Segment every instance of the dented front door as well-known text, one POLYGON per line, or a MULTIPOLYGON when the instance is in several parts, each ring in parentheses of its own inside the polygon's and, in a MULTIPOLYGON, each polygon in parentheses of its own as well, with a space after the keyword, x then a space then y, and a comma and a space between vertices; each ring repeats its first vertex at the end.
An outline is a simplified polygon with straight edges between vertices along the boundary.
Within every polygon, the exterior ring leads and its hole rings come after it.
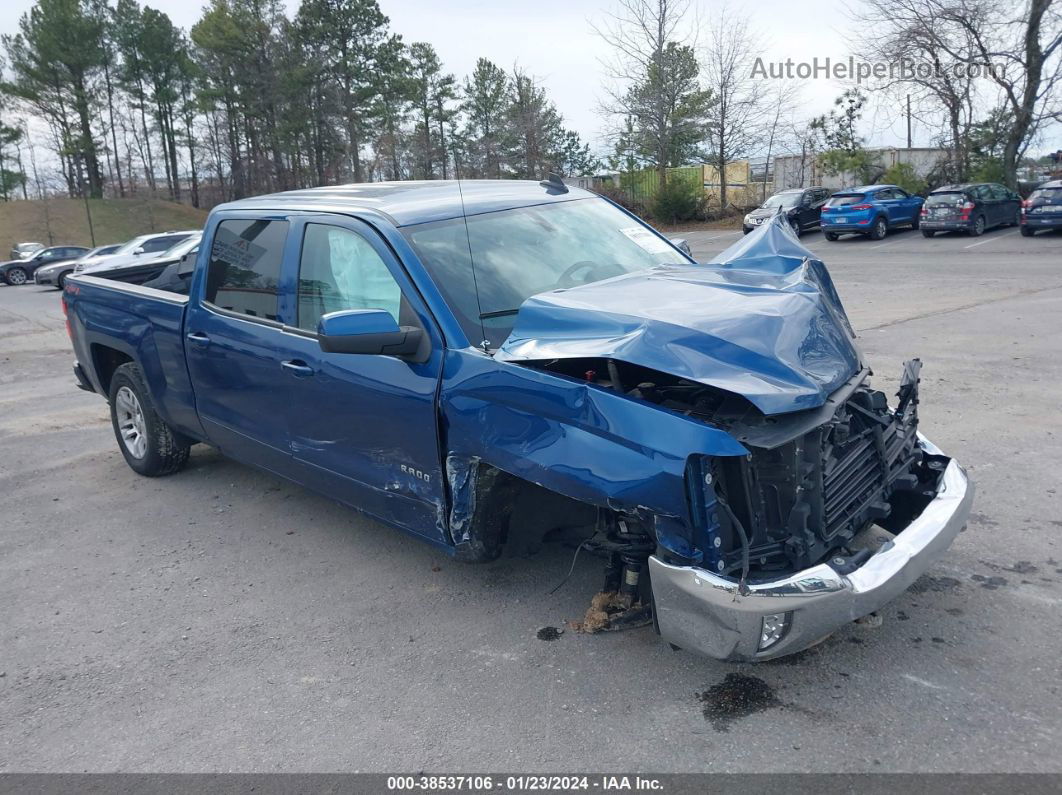
POLYGON ((441 543, 445 540, 444 480, 440 470, 435 404, 442 349, 438 333, 397 260, 370 226, 354 219, 334 216, 311 216, 300 221, 292 232, 302 237, 298 260, 288 264, 285 345, 287 413, 291 454, 303 472, 305 482, 346 503, 441 543), (432 340, 432 351, 426 362, 418 363, 392 356, 322 352, 315 333, 320 315, 344 309, 383 309, 391 313, 400 325, 419 325, 432 340))

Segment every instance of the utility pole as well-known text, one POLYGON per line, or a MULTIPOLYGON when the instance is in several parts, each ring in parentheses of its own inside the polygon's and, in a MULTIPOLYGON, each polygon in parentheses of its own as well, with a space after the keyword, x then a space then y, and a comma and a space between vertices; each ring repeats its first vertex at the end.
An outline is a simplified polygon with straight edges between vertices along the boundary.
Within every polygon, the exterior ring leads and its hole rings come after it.
POLYGON ((911 99, 910 94, 907 94, 906 98, 907 132, 907 148, 912 149, 912 130, 911 107, 911 99))
POLYGON ((82 160, 79 155, 76 163, 77 167, 79 187, 83 198, 88 224, 90 235, 91 245, 94 249, 96 245, 88 195, 85 189, 84 176, 82 170, 82 160))

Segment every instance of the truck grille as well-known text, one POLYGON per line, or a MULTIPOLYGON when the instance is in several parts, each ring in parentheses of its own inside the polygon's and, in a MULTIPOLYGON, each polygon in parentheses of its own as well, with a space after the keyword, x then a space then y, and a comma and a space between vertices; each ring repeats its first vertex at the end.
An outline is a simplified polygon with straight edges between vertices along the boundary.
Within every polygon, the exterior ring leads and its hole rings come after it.
POLYGON ((749 446, 750 456, 712 459, 714 493, 725 505, 716 515, 721 540, 719 557, 712 556, 716 567, 721 562, 728 573, 741 566, 742 544, 734 522, 740 522, 749 540, 750 558, 756 568, 768 570, 807 567, 823 559, 829 551, 841 547, 875 520, 885 518, 890 510, 889 499, 895 489, 905 484, 921 455, 917 442, 917 420, 913 407, 902 416, 888 410, 884 394, 863 386, 854 391, 828 422, 771 449, 749 446))

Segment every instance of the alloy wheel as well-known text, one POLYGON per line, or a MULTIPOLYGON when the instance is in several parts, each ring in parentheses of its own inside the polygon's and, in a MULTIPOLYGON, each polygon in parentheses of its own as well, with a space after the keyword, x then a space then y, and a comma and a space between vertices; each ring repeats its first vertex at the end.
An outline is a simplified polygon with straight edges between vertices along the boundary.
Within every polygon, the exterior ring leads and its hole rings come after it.
POLYGON ((140 403, 135 393, 128 386, 122 386, 118 391, 115 398, 115 405, 118 425, 123 443, 130 454, 140 460, 146 455, 147 449, 146 423, 140 403))

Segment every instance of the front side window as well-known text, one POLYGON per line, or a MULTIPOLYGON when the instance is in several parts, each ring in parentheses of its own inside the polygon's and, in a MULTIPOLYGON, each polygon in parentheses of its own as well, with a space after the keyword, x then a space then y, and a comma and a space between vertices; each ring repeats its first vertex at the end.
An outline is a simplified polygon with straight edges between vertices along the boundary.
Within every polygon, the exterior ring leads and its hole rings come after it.
POLYGON ((282 220, 223 220, 216 229, 212 244, 208 269, 205 301, 219 308, 253 317, 278 320, 278 289, 284 245, 289 223, 282 220))
POLYGON ((337 311, 355 309, 384 309, 399 323, 402 299, 401 289, 382 258, 363 236, 349 229, 321 224, 307 224, 300 259, 298 289, 298 328, 314 332, 322 315, 337 311))
POLYGON ((496 347, 510 334, 518 308, 529 296, 560 288, 570 288, 669 263, 689 263, 688 259, 666 241, 602 198, 585 198, 484 213, 465 218, 408 226, 402 230, 474 345, 484 338, 496 347))

